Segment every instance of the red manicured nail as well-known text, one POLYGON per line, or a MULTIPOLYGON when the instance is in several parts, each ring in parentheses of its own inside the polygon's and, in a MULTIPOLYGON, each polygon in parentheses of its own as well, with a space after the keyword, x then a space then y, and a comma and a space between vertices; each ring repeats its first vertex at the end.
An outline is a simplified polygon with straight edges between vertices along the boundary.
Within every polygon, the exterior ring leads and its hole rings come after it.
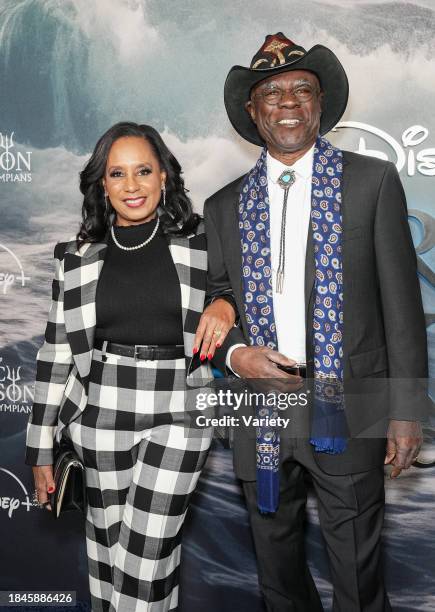
POLYGON ((220 348, 221 347, 221 343, 216 343, 216 348, 220 348))
POLYGON ((214 354, 208 353, 207 357, 210 361, 212 359, 213 355, 214 354))
POLYGON ((200 360, 203 361, 206 359, 206 356, 203 354, 200 355, 200 360))
POLYGON ((193 355, 195 355, 198 351, 199 349, 197 347, 193 347, 193 355))
POLYGON ((50 494, 54 492, 55 488, 54 486, 50 486, 47 490, 50 494))

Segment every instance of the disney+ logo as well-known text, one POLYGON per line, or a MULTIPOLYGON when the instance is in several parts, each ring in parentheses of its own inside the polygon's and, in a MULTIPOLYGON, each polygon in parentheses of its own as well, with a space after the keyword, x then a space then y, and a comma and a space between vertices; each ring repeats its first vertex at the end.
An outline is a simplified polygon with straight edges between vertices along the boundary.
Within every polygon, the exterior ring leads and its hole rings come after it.
MULTIPOLYGON (((416 151, 415 148, 425 142, 429 134, 429 130, 421 125, 413 125, 404 130, 401 137, 401 142, 399 142, 388 133, 374 126, 360 122, 350 121, 339 122, 334 131, 344 128, 350 128, 366 132, 378 137, 392 148, 397 160, 393 160, 399 172, 405 168, 408 176, 413 176, 417 173, 426 176, 435 176, 435 147, 429 147, 416 151)), ((365 137, 361 136, 358 143, 358 147, 355 152, 388 161, 389 157, 384 151, 368 148, 365 137)))

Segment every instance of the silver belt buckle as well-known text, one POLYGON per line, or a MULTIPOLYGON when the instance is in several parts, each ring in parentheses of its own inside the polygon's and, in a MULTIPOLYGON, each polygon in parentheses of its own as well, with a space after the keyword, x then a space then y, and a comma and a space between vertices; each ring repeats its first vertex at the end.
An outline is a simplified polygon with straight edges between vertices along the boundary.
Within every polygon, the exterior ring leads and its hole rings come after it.
POLYGON ((151 357, 147 358, 146 360, 150 359, 151 360, 155 360, 155 349, 156 349, 158 345, 134 345, 134 356, 135 360, 136 360, 140 359, 137 354, 138 353, 138 349, 142 348, 151 349, 151 357))

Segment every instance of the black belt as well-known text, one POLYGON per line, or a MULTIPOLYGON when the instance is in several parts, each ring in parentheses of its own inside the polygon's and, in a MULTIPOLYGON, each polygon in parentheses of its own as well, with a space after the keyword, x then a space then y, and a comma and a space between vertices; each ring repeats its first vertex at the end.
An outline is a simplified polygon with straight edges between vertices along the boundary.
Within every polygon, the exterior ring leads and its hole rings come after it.
MULTIPOLYGON (((151 360, 167 360, 181 358, 185 356, 184 349, 184 345, 127 345, 110 342, 107 342, 105 349, 107 352, 123 356, 132 357, 136 359, 151 360)), ((104 341, 97 338, 94 343, 94 347, 102 351, 104 341)))

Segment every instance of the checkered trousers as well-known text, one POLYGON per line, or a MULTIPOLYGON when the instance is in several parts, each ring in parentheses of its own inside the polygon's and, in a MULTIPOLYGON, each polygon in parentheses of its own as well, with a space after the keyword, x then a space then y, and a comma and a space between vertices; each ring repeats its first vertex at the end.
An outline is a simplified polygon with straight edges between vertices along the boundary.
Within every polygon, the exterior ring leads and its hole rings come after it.
POLYGON ((85 465, 88 500, 86 531, 91 599, 93 612, 164 612, 177 609, 179 564, 182 528, 191 495, 195 488, 211 442, 212 429, 193 426, 186 410, 186 404, 194 408, 186 396, 195 392, 186 389, 185 359, 148 361, 106 353, 107 361, 103 360, 101 351, 94 348, 90 373, 88 403, 80 415, 65 428, 64 434, 71 439, 75 448, 85 465))

